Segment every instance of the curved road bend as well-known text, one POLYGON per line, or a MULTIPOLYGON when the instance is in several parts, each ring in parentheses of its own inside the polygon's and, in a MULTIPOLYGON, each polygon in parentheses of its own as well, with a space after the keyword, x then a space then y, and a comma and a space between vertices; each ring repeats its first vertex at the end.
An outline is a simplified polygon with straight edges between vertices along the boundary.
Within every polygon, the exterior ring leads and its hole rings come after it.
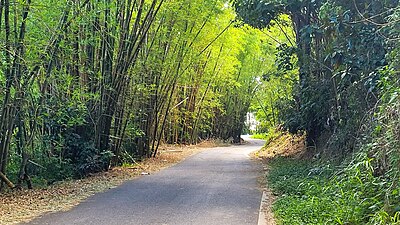
POLYGON ((264 141, 247 139, 248 144, 228 147, 220 147, 205 151, 191 157, 179 164, 152 175, 146 176, 127 182, 116 188, 103 193, 94 195, 69 211, 47 214, 27 224, 31 225, 129 225, 257 225, 259 207, 262 193, 258 188, 257 179, 259 175, 259 167, 249 159, 248 154, 262 147, 264 141))

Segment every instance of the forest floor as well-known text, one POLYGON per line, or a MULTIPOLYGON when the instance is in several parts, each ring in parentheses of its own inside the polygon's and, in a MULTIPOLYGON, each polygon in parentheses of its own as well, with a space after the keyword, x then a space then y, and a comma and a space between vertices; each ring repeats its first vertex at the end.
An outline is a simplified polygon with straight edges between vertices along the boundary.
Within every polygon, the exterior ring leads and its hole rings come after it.
POLYGON ((121 167, 115 167, 109 171, 95 174, 83 179, 62 181, 47 187, 30 190, 18 190, 5 193, 0 193, 0 225, 16 224, 28 221, 45 213, 51 212, 64 211, 68 210, 77 205, 84 200, 93 195, 118 186, 124 182, 138 177, 147 175, 156 172, 173 165, 196 153, 215 147, 228 145, 219 141, 207 141, 195 146, 184 146, 166 145, 162 146, 158 157, 144 160, 142 163, 121 167))

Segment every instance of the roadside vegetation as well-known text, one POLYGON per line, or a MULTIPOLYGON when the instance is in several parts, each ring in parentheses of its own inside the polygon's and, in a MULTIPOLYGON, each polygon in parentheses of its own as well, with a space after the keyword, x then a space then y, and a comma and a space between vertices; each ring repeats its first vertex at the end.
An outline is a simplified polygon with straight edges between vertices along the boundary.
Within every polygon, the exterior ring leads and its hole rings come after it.
POLYGON ((304 136, 291 135, 283 133, 255 155, 264 160, 268 169, 266 176, 266 181, 276 199, 273 205, 273 211, 279 224, 399 224, 400 214, 400 206, 398 178, 395 174, 386 176, 378 176, 374 174, 373 163, 368 157, 364 149, 343 161, 336 158, 329 157, 319 158, 309 153, 306 148, 304 136), (296 142, 290 140, 298 140, 296 142))
MULTIPOLYGON (((273 208, 278 224, 400 224, 400 187, 399 183, 400 165, 400 115, 399 76, 400 10, 398 1, 323 1, 273 0, 269 1, 249 0, 236 0, 235 5, 236 11, 243 21, 266 32, 272 32, 271 26, 278 24, 285 24, 288 19, 293 28, 286 33, 287 42, 276 45, 275 70, 264 77, 262 87, 253 100, 251 108, 259 122, 256 132, 264 134, 253 136, 268 140, 268 145, 257 155, 268 159, 267 164, 270 168, 267 178, 268 184, 277 198, 273 208), (301 146, 290 140, 296 139, 304 135, 301 146)), ((270 35, 272 43, 274 35, 270 35)))
POLYGON ((239 143, 246 114, 260 77, 275 62, 267 56, 275 49, 269 45, 261 31, 237 21, 234 9, 226 1, 214 0, 201 1, 197 0, 153 0, 149 1, 111 0, 12 1, 5 0, 0 3, 0 190, 31 188, 53 184, 66 179, 78 179, 125 164, 157 157, 161 144, 196 144, 209 139, 229 139, 239 143))
POLYGON ((267 140, 268 146, 257 155, 270 160, 269 185, 278 197, 273 208, 279 224, 400 224, 400 196, 400 8, 398 0, 235 0, 231 1, 213 0, 103 0, 19 1, 1 0, 0 8, 0 194, 20 190, 57 184, 60 180, 79 179, 120 166, 144 162, 157 157, 163 144, 196 144, 208 139, 220 139, 240 143, 242 131, 259 134, 254 136, 267 140), (251 111, 258 121, 256 131, 251 131, 245 125, 246 115, 251 111))

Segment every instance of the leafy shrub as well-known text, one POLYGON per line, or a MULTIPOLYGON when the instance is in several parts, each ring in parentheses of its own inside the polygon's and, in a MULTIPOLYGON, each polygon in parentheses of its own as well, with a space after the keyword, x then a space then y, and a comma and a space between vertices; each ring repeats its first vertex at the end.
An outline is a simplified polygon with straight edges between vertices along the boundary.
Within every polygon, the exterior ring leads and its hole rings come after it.
POLYGON ((278 158, 271 161, 271 170, 268 176, 268 180, 274 193, 279 196, 273 208, 280 224, 400 224, 398 208, 399 201, 398 196, 399 191, 398 187, 390 192, 387 191, 393 184, 391 180, 387 178, 373 176, 368 158, 364 157, 360 154, 356 164, 349 163, 345 169, 340 169, 340 167, 331 167, 329 163, 325 162, 321 162, 315 165, 315 162, 288 158, 278 158), (392 201, 390 205, 386 204, 389 199, 392 201))
POLYGON ((71 132, 66 138, 66 147, 67 157, 71 160, 75 167, 78 176, 85 176, 89 174, 102 171, 107 170, 110 164, 111 159, 113 156, 113 152, 106 150, 100 150, 95 147, 93 141, 88 141, 77 134, 71 132))
POLYGON ((66 159, 65 160, 60 158, 61 157, 47 157, 42 163, 43 168, 40 169, 37 174, 35 179, 37 180, 41 180, 46 181, 47 184, 51 184, 57 181, 59 181, 74 177, 76 170, 70 160, 66 159))

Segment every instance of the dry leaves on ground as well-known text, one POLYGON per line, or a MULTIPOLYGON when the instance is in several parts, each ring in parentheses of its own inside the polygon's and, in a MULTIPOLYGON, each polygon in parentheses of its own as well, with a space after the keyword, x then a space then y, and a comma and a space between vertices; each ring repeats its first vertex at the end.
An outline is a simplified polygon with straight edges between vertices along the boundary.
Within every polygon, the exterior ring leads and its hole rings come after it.
POLYGON ((137 164, 127 167, 118 167, 106 172, 95 174, 85 179, 77 180, 64 181, 45 188, 30 190, 20 190, 7 193, 0 193, 0 225, 15 224, 28 221, 45 213, 66 210, 71 208, 88 197, 97 193, 102 192, 115 187, 121 184, 125 181, 144 175, 151 174, 165 168, 173 165, 181 161, 187 157, 201 151, 214 147, 221 146, 222 142, 208 141, 195 146, 180 146, 170 145, 162 146, 159 157, 147 159, 139 164, 137 164))
POLYGON ((304 152, 306 148, 305 141, 305 134, 291 134, 287 132, 285 132, 273 140, 266 146, 259 151, 255 153, 256 157, 265 159, 269 159, 273 158, 277 156, 294 156, 304 152))

